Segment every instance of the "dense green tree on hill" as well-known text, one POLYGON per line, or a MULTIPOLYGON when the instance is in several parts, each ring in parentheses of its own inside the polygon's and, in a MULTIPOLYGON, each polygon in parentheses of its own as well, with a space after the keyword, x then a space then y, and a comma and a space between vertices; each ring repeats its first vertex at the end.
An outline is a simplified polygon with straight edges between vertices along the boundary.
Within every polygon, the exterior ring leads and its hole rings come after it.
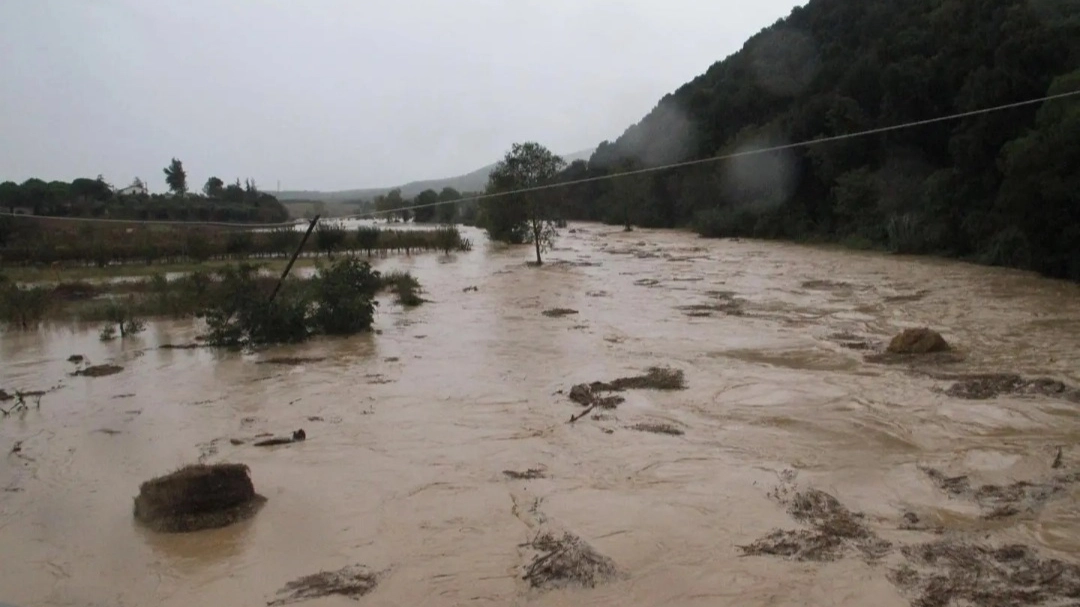
POLYGON ((427 189, 416 196, 412 202, 412 204, 418 207, 413 210, 414 216, 415 223, 430 223, 435 221, 438 209, 435 205, 439 201, 439 197, 438 193, 431 189, 427 189))
MULTIPOLYGON (((655 226, 694 226, 705 235, 834 240, 903 252, 942 254, 1037 270, 1051 275, 1080 278, 1080 247, 1075 247, 1080 189, 1068 186, 1076 173, 1072 114, 1080 99, 1071 98, 869 136, 575 186, 566 187, 572 217, 655 226)), ((742 49, 661 100, 652 112, 613 142, 602 142, 586 165, 574 163, 559 176, 564 181, 601 177, 626 171, 844 134, 996 106, 1080 88, 1072 72, 1080 62, 1080 4, 1075 0, 813 0, 749 40, 742 49)))
POLYGON ((163 171, 166 176, 166 182, 170 190, 177 196, 182 196, 186 194, 187 190, 186 173, 180 160, 173 158, 168 166, 163 171))
MULTIPOLYGON (((534 243, 537 265, 542 263, 541 251, 548 247, 556 236, 555 221, 559 213, 560 192, 556 189, 503 195, 481 201, 482 224, 492 239, 513 244, 534 243)), ((532 188, 553 183, 565 164, 564 160, 537 142, 514 143, 512 148, 490 173, 486 193, 497 194, 532 188)))
POLYGON ((77 178, 71 182, 69 190, 71 196, 77 199, 90 200, 102 202, 109 200, 112 196, 112 188, 105 181, 103 177, 99 175, 97 179, 77 178))
POLYGON ((203 187, 203 194, 209 198, 220 198, 224 192, 224 181, 215 176, 211 176, 207 181, 203 187))
POLYGON ((24 203, 24 193, 21 187, 17 183, 10 181, 6 181, 0 184, 0 209, 6 212, 14 212, 15 207, 21 207, 24 203))
POLYGON ((444 203, 438 206, 436 214, 438 222, 442 224, 452 224, 456 222, 458 218, 458 205, 454 203, 462 198, 462 194, 456 189, 450 187, 446 187, 438 194, 438 201, 444 203))

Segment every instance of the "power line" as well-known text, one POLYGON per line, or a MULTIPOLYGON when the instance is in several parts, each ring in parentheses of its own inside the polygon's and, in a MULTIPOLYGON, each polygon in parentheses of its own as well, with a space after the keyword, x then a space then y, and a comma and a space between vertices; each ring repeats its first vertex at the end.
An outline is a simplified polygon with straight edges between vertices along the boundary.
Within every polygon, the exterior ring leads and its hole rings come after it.
POLYGON ((872 129, 857 132, 750 150, 636 170, 538 186, 497 193, 479 195, 454 201, 443 201, 346 216, 338 219, 349 219, 431 207, 462 202, 468 202, 596 182, 605 180, 669 170, 755 155, 780 151, 867 136, 970 117, 1052 101, 1080 95, 1078 90, 998 106, 872 129))
MULTIPOLYGON (((377 210, 332 218, 323 218, 323 220, 343 220, 377 216, 459 203, 477 201, 591 183, 618 178, 682 168, 727 160, 868 136, 982 115, 1073 97, 1080 95, 1080 90, 1076 90, 997 106, 964 112, 839 135, 823 137, 799 142, 737 152, 630 171, 524 188, 503 192, 478 195, 455 200, 404 206, 389 210, 377 210)), ((260 229, 295 226, 295 222, 258 224, 219 222, 152 220, 106 219, 28 215, 0 212, 0 216, 68 221, 78 221, 149 225, 176 225, 260 229)))

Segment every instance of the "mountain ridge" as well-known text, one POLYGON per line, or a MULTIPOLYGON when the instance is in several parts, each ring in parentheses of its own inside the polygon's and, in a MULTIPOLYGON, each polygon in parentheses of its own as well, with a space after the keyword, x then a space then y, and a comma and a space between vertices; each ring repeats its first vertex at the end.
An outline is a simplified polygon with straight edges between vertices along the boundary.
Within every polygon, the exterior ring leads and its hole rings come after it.
MULTIPOLYGON (((380 195, 384 195, 394 189, 400 189, 403 197, 409 199, 428 189, 439 191, 448 186, 461 192, 482 191, 486 185, 488 176, 497 163, 492 163, 468 173, 451 177, 412 181, 399 186, 376 188, 365 188, 331 191, 309 190, 284 190, 274 195, 283 202, 303 200, 307 201, 340 202, 363 200, 370 200, 380 195)), ((568 164, 576 160, 588 160, 595 151, 595 147, 562 156, 568 164)))

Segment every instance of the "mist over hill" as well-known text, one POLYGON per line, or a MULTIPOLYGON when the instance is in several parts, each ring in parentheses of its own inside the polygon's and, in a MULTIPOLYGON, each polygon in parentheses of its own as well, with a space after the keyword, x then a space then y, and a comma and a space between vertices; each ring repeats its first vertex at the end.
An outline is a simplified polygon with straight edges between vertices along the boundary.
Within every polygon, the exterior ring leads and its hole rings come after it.
MULTIPOLYGON (((377 196, 384 195, 394 189, 400 189, 403 198, 412 198, 426 190, 440 191, 444 188, 448 187, 461 192, 469 192, 482 191, 487 184, 488 176, 495 166, 495 162, 471 172, 454 177, 416 181, 398 186, 377 188, 370 188, 334 191, 307 191, 301 190, 283 191, 275 195, 281 201, 300 200, 331 202, 339 202, 363 200, 371 200, 377 196)), ((567 163, 577 160, 586 160, 596 151, 591 148, 562 156, 567 163)))

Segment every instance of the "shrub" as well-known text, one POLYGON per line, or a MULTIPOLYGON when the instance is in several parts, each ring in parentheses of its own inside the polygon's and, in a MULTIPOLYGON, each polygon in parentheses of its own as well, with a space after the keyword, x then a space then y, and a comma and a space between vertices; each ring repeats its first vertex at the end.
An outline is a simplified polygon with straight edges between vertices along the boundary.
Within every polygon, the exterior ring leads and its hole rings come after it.
POLYGON ((338 335, 347 335, 369 330, 374 320, 374 312, 377 305, 374 296, 380 286, 379 272, 372 270, 370 264, 350 257, 337 262, 328 268, 320 270, 313 289, 315 308, 312 321, 317 330, 325 334, 338 335))
MULTIPOLYGON (((106 311, 106 318, 109 323, 108 328, 115 327, 118 331, 121 338, 140 333, 145 329, 145 323, 134 315, 132 302, 129 300, 125 302, 111 302, 106 311)), ((105 336, 107 332, 104 328, 101 335, 103 340, 107 340, 105 336)))
POLYGON ((49 302, 50 289, 44 287, 22 286, 13 283, 3 282, 0 286, 0 318, 13 325, 25 330, 30 328, 38 323, 46 312, 49 302))
POLYGON ((393 290, 397 298, 397 303, 406 307, 413 307, 421 305, 425 300, 421 298, 419 294, 421 290, 419 282, 408 272, 402 272, 398 271, 389 273, 384 276, 382 282, 383 287, 393 290))

